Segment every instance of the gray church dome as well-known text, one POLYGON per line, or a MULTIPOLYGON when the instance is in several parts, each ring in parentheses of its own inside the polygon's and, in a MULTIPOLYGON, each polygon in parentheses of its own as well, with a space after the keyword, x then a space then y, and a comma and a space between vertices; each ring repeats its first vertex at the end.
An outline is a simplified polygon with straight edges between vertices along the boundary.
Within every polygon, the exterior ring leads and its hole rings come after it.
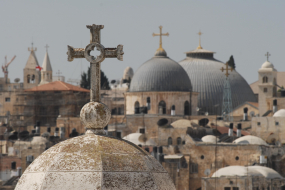
POLYGON ((159 51, 157 50, 154 57, 142 64, 139 68, 135 73, 131 82, 130 88, 130 92, 134 92, 157 91, 180 91, 191 92, 191 83, 189 78, 187 74, 183 68, 176 62, 169 58, 164 50, 159 51))
MULTIPOLYGON (((192 85, 192 91, 199 92, 198 99, 198 106, 202 112, 202 113, 207 112, 211 114, 221 114, 223 98, 223 89, 225 76, 225 72, 221 72, 221 68, 226 66, 220 61, 216 60, 213 55, 215 53, 198 47, 197 49, 186 53, 187 57, 179 63, 186 71, 191 81, 192 85), (220 106, 213 107, 218 104, 220 106)), ((247 101, 252 102, 256 102, 255 96, 252 90, 244 78, 234 69, 231 73, 230 71, 229 79, 231 87, 232 103, 233 109, 239 105, 247 101)))

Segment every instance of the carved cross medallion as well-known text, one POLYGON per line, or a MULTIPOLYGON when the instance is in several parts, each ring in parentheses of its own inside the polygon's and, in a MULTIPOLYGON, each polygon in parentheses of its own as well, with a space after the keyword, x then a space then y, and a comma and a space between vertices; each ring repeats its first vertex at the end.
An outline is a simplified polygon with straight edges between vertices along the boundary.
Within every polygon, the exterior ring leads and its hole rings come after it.
POLYGON ((99 102, 100 102, 101 97, 100 96, 101 72, 100 67, 100 63, 106 58, 116 58, 121 61, 123 61, 123 45, 118 45, 117 48, 106 48, 99 42, 101 41, 100 36, 100 30, 104 28, 104 25, 98 25, 92 24, 94 25, 89 25, 85 26, 90 30, 90 44, 87 45, 86 48, 73 48, 72 46, 68 46, 68 51, 67 53, 68 57, 68 61, 72 62, 74 58, 86 58, 89 63, 90 61, 91 82, 90 97, 90 101, 99 102), (100 52, 100 56, 94 56, 90 55, 90 51, 94 51, 94 48, 100 52))

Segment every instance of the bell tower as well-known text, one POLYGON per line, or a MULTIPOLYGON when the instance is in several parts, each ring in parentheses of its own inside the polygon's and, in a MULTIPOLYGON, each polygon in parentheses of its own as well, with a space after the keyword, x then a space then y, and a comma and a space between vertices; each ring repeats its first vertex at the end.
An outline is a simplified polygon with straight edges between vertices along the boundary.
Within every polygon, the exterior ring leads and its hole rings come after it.
POLYGON ((48 45, 44 46, 46 47, 46 52, 43 63, 41 70, 41 81, 39 85, 45 84, 51 82, 52 82, 52 69, 48 53, 48 50, 47 50, 49 46, 48 45))
POLYGON ((259 76, 258 83, 259 92, 258 94, 259 112, 260 116, 261 116, 267 112, 267 111, 272 109, 272 105, 270 105, 272 102, 267 101, 267 98, 271 98, 277 96, 277 89, 276 84, 277 72, 272 63, 270 63, 268 59, 269 59, 270 54, 267 51, 266 57, 267 55, 267 61, 263 63, 261 67, 258 71, 258 78, 259 76))
POLYGON ((34 87, 38 85, 40 81, 40 71, 39 71, 35 68, 39 66, 35 53, 35 52, 37 49, 33 47, 33 42, 31 48, 27 48, 29 49, 27 50, 31 52, 25 67, 24 70, 24 79, 23 77, 24 85, 24 89, 26 89, 34 87))

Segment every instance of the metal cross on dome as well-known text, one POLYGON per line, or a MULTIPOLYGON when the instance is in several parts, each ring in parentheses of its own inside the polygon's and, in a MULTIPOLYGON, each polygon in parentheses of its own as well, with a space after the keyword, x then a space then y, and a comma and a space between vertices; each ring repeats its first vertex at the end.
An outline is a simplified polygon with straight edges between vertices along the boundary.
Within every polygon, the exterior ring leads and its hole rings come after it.
POLYGON ((91 81, 90 88, 91 86, 90 93, 90 101, 96 102, 100 102, 101 97, 100 96, 100 87, 101 81, 100 83, 101 78, 100 76, 101 72, 100 67, 101 62, 106 58, 116 58, 121 61, 123 60, 123 45, 118 45, 117 48, 105 48, 100 42, 100 30, 104 28, 104 25, 98 25, 92 24, 94 25, 89 25, 85 26, 90 30, 90 44, 87 45, 86 48, 73 48, 72 46, 68 46, 68 51, 67 53, 68 57, 68 61, 72 62, 74 58, 86 58, 88 62, 90 62, 91 81), (100 52, 100 56, 94 56, 90 55, 90 51, 94 51, 94 48, 100 52))
POLYGON ((162 36, 169 36, 169 35, 168 31, 167 33, 162 33, 162 28, 164 27, 160 26, 159 25, 160 33, 153 33, 153 37, 158 36, 160 36, 160 39, 159 48, 162 49, 162 36))
POLYGON ((229 73, 230 70, 232 73, 233 69, 231 66, 230 69, 227 61, 226 66, 226 68, 222 67, 221 69, 222 73, 224 71, 226 71, 225 75, 227 78, 230 74, 229 73))
POLYGON ((267 61, 269 61, 269 56, 270 56, 272 55, 268 52, 264 55, 267 57, 267 61))

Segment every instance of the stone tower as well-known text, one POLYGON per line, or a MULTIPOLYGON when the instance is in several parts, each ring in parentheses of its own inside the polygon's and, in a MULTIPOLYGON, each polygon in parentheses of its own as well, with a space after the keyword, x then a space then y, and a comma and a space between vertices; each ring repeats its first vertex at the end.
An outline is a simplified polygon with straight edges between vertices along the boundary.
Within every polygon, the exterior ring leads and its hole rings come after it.
POLYGON ((48 51, 46 51, 46 52, 43 63, 41 73, 41 81, 39 85, 45 84, 51 82, 52 82, 52 69, 48 53, 48 51))
POLYGON ((267 112, 268 110, 272 110, 272 105, 270 105, 272 102, 267 101, 267 98, 271 98, 276 96, 277 94, 277 88, 275 84, 276 84, 277 71, 276 70, 274 67, 274 65, 267 60, 267 61, 263 63, 261 67, 258 71, 258 78, 259 76, 258 83, 259 91, 258 95, 259 111, 260 116, 261 116, 267 112))
POLYGON ((33 47, 33 43, 32 46, 32 47, 27 49, 31 52, 25 67, 24 70, 24 79, 23 77, 24 85, 24 89, 26 89, 34 87, 38 85, 40 81, 40 71, 39 71, 35 68, 39 66, 35 53, 35 52, 37 49, 33 47))

